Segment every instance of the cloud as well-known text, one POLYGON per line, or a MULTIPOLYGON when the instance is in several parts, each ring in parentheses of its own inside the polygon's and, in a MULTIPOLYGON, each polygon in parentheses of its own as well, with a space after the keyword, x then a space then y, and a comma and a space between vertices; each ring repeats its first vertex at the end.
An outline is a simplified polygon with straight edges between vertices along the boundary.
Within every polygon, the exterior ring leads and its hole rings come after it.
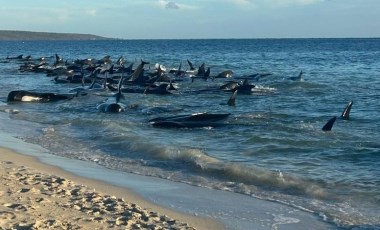
POLYGON ((166 9, 180 9, 180 7, 174 2, 168 2, 165 6, 166 9))
POLYGON ((228 2, 232 2, 231 3, 236 5, 240 7, 245 7, 250 6, 248 7, 254 6, 255 6, 255 5, 254 1, 250 0, 228 0, 228 2))
POLYGON ((160 7, 161 8, 166 9, 183 10, 194 10, 199 8, 200 7, 192 5, 186 4, 180 4, 176 2, 165 0, 158 0, 158 4, 160 7))

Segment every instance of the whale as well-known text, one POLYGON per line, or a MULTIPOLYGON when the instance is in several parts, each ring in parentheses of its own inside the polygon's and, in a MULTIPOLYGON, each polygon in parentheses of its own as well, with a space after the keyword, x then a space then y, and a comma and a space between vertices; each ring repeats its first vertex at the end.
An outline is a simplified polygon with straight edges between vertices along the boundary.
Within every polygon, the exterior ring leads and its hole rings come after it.
POLYGON ((172 128, 186 128, 207 127, 216 127, 224 124, 218 122, 227 118, 231 113, 214 113, 202 112, 204 113, 199 113, 180 115, 165 117, 159 117, 149 120, 150 124, 155 127, 172 128))
POLYGON ((341 115, 341 118, 344 120, 349 120, 350 113, 353 103, 353 101, 350 101, 345 108, 341 115))
POLYGON ((239 90, 235 90, 229 99, 227 103, 228 106, 235 106, 236 104, 236 99, 238 91, 239 90))
POLYGON ((233 74, 233 71, 231 70, 226 70, 222 72, 221 72, 212 78, 215 78, 213 79, 218 78, 231 78, 233 74))
POLYGON ((190 68, 190 71, 194 71, 195 69, 195 68, 192 63, 192 62, 187 59, 187 62, 190 68))
POLYGON ((204 77, 205 73, 206 73, 205 64, 206 63, 202 63, 202 65, 198 68, 197 75, 195 76, 204 77))
POLYGON ((224 91, 234 91, 235 89, 239 84, 239 82, 235 81, 228 81, 227 83, 219 87, 219 89, 223 90, 224 91))
MULTIPOLYGON (((202 80, 207 81, 208 78, 210 78, 210 67, 206 68, 208 69, 206 71, 204 65, 204 62, 201 67, 200 66, 198 72, 196 76, 191 76, 191 79, 193 83, 196 78, 204 79, 202 80)), ((212 79, 214 79, 213 76, 212 79)))
POLYGON ((245 76, 236 77, 233 79, 238 79, 242 80, 247 79, 258 81, 262 78, 265 77, 273 75, 272 73, 253 73, 255 74, 243 75, 245 76))
POLYGON ((252 93, 252 89, 256 87, 255 85, 249 83, 248 80, 249 79, 243 79, 245 80, 241 83, 242 82, 231 81, 219 87, 220 89, 224 91, 229 91, 227 92, 238 90, 239 92, 239 94, 250 94, 252 93))
POLYGON ((129 77, 127 80, 129 82, 137 84, 143 84, 145 83, 143 78, 144 70, 144 66, 145 64, 149 64, 149 62, 146 62, 144 61, 142 59, 140 64, 129 77))
POLYGON ((7 97, 7 102, 52 102, 71 99, 77 96, 77 94, 75 93, 62 94, 45 92, 47 93, 41 92, 37 92, 22 90, 16 90, 10 92, 7 97))
POLYGON ((126 106, 122 103, 120 103, 121 98, 124 98, 124 96, 121 91, 121 87, 124 79, 124 76, 122 75, 119 80, 118 87, 118 92, 116 93, 105 101, 105 102, 97 106, 97 108, 100 112, 109 113, 118 113, 122 112, 126 110, 126 106))
POLYGON ((328 121, 322 128, 323 131, 331 131, 334 124, 337 118, 335 115, 334 117, 329 120, 328 121))
POLYGON ((302 76, 303 76, 303 71, 300 71, 299 75, 295 77, 290 77, 287 79, 294 81, 303 81, 304 80, 302 76))
POLYGON ((168 94, 172 94, 172 92, 170 91, 177 90, 174 86, 171 81, 168 83, 154 84, 154 83, 146 87, 144 91, 144 94, 158 94, 163 95, 168 94))
POLYGON ((15 59, 19 60, 23 59, 23 55, 22 54, 14 57, 11 57, 7 56, 6 59, 11 60, 11 59, 15 59))

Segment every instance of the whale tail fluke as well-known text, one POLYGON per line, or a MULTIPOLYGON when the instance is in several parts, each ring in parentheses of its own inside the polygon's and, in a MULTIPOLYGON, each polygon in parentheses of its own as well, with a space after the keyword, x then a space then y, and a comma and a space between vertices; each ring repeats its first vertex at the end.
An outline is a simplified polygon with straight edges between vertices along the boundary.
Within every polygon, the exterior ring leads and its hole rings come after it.
POLYGON ((350 101, 345 108, 341 115, 341 118, 344 120, 349 120, 349 117, 352 105, 353 105, 353 101, 350 101))
POLYGON ((322 130, 325 131, 331 131, 332 128, 337 118, 335 115, 334 117, 329 120, 323 127, 322 130))

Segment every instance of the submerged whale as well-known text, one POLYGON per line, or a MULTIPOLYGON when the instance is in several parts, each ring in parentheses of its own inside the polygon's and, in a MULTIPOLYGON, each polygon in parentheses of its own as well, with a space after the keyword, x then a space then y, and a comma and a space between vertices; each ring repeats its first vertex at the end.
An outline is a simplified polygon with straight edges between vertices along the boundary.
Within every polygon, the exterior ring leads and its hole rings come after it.
POLYGON ((296 77, 290 77, 287 79, 294 81, 304 81, 303 76, 302 78, 303 74, 303 71, 300 71, 299 75, 296 77))
POLYGON ((213 127, 222 125, 223 124, 217 122, 225 119, 231 114, 229 113, 222 113, 218 114, 210 113, 204 112, 206 113, 198 113, 187 115, 181 115, 165 117, 159 117, 149 120, 149 123, 156 127, 177 128, 184 128, 205 127, 213 127))
POLYGON ((17 91, 12 91, 8 94, 7 98, 7 102, 17 102, 15 101, 24 102, 52 102, 62 100, 72 99, 78 95, 75 93, 62 94, 54 93, 45 93, 29 91, 19 90, 15 90, 17 91))

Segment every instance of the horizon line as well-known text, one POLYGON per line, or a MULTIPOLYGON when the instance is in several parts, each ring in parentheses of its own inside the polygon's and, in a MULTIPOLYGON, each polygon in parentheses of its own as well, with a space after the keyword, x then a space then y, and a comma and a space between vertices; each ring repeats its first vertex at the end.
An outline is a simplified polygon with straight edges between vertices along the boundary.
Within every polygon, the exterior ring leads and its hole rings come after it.
POLYGON ((5 30, 0 30, 0 31, 15 32, 41 33, 47 33, 58 34, 75 35, 96 36, 102 38, 96 40, 234 40, 255 39, 260 40, 271 39, 275 40, 276 39, 380 39, 380 36, 369 37, 361 36, 353 36, 343 37, 339 36, 333 37, 335 36, 329 37, 232 37, 228 38, 228 37, 223 38, 219 37, 201 38, 202 37, 196 38, 125 38, 111 37, 100 35, 88 33, 65 32, 55 32, 37 31, 19 30, 15 30, 3 29, 5 30))

